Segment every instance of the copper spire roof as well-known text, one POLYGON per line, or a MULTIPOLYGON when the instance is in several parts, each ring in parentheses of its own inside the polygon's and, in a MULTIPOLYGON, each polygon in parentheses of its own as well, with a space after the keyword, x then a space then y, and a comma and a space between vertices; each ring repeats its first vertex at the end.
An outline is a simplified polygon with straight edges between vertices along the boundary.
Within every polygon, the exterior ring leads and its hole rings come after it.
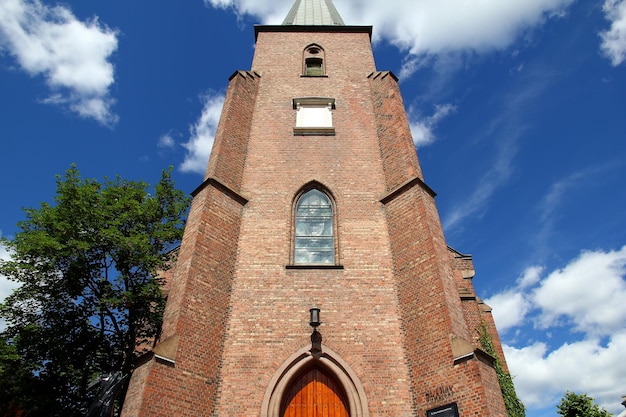
POLYGON ((294 4, 282 24, 283 25, 323 26, 345 26, 344 22, 334 6, 332 0, 295 0, 294 4))

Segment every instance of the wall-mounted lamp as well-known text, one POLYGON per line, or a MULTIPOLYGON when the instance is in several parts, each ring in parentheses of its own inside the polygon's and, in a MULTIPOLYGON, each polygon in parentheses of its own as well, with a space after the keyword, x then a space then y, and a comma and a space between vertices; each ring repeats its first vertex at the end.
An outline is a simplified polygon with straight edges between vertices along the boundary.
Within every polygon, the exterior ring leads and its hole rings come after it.
POLYGON ((320 321, 320 309, 315 307, 309 310, 310 312, 310 321, 309 323, 311 327, 313 327, 314 331, 316 331, 318 326, 320 326, 321 322, 320 321))
POLYGON ((314 358, 319 359, 322 353, 322 336, 320 332, 318 332, 317 327, 319 327, 321 323, 320 318, 320 309, 315 307, 310 309, 310 319, 309 326, 313 327, 313 331, 311 335, 311 342, 312 344, 311 349, 311 353, 314 358))

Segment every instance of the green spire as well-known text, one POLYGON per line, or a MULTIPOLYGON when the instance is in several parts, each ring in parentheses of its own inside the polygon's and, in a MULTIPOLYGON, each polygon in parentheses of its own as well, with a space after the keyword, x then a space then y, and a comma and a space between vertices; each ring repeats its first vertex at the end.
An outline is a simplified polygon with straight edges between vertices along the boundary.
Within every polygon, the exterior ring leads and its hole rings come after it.
POLYGON ((282 24, 283 25, 322 26, 345 26, 344 22, 334 6, 331 0, 295 0, 294 4, 282 24))

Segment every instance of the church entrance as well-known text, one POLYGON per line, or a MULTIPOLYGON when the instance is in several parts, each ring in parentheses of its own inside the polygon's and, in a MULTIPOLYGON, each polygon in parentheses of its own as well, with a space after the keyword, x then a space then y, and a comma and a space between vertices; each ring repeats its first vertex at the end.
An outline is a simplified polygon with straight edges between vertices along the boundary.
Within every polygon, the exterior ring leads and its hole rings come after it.
POLYGON ((287 393, 282 402, 281 413, 281 417, 349 417, 347 397, 344 390, 336 379, 327 373, 318 368, 311 368, 298 377, 287 391, 287 393))

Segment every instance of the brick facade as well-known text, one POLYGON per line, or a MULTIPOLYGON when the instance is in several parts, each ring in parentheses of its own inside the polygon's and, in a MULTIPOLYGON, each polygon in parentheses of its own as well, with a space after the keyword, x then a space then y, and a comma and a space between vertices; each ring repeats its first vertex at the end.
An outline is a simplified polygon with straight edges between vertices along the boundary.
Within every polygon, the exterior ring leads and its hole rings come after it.
POLYGON ((258 26, 256 48, 251 71, 238 71, 231 78, 204 183, 196 190, 177 264, 172 275, 162 334, 154 349, 134 371, 122 416, 172 416, 277 417, 282 394, 297 371, 317 363, 342 382, 349 398, 351 417, 424 417, 428 409, 456 401, 461 416, 506 416, 491 358, 476 348, 476 327, 485 321, 502 353, 489 309, 473 294, 471 258, 447 248, 432 190, 424 183, 397 81, 392 73, 376 71, 368 27, 306 27, 258 26), (336 264, 317 267, 293 265, 294 205, 300 192, 310 186, 320 189, 333 200, 336 264), (334 98, 333 134, 294 135, 295 116, 292 99, 304 97, 334 98), (323 48, 325 77, 302 77, 304 50, 313 43, 323 48), (322 310, 320 354, 312 354, 308 310, 315 305, 322 310))

